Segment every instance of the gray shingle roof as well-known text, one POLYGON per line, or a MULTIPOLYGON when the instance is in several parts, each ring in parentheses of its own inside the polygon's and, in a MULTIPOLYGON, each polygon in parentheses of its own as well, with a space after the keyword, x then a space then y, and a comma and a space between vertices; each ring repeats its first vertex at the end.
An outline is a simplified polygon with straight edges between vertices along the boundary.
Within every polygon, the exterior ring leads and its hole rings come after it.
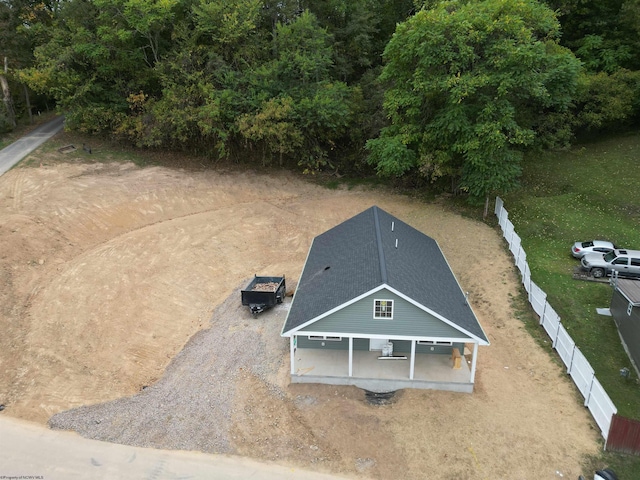
POLYGON ((284 334, 355 298, 385 284, 445 318, 466 331, 488 343, 486 336, 473 312, 466 302, 462 291, 436 241, 381 209, 374 206, 314 238, 283 330, 284 334))

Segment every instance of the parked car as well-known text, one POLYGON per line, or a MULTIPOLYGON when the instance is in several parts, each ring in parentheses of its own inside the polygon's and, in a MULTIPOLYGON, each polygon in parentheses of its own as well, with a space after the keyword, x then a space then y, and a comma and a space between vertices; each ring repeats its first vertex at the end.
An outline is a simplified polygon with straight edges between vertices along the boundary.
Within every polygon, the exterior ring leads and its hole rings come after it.
POLYGON ((620 276, 640 277, 640 251, 636 250, 619 249, 615 249, 605 254, 594 253, 587 254, 581 258, 581 262, 582 268, 588 271, 594 277, 598 278, 610 275, 612 271, 617 271, 620 276))
POLYGON ((599 253, 603 254, 608 253, 616 248, 613 243, 608 241, 598 240, 591 240, 593 241, 575 242, 571 249, 571 254, 576 258, 581 259, 585 255, 591 253, 599 253))

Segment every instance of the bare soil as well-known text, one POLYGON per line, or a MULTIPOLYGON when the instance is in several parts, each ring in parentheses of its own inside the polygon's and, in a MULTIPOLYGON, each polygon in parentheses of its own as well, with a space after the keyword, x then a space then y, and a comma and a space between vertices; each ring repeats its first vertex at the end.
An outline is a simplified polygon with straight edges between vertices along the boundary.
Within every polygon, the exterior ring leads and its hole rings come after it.
MULTIPOLYGON (((52 415, 74 407, 105 402, 139 393, 144 386, 153 385, 193 335, 208 327, 213 311, 251 275, 286 275, 288 285, 295 285, 313 237, 375 204, 437 240, 470 301, 492 344, 480 349, 474 394, 411 390, 401 391, 392 405, 370 406, 358 388, 288 384, 288 358, 282 358, 278 378, 285 397, 276 396, 258 376, 234 375, 236 411, 230 429, 235 454, 357 477, 385 478, 526 479, 578 478, 584 458, 602 449, 598 430, 561 365, 531 338, 517 318, 511 301, 519 290, 519 277, 498 233, 484 223, 459 216, 437 201, 430 204, 381 190, 323 188, 290 174, 137 167, 131 163, 87 163, 81 152, 67 154, 37 152, 30 157, 35 167, 17 167, 0 178, 0 401, 7 408, 1 413, 45 424, 52 415)), ((272 342, 287 342, 276 335, 272 342)))

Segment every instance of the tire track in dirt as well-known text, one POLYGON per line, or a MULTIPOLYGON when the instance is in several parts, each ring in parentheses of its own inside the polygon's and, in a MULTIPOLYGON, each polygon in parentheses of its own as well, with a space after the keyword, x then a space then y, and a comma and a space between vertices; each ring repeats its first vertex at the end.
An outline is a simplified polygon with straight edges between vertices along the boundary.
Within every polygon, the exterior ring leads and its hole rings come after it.
MULTIPOLYGON (((170 220, 157 222, 120 235, 81 254, 59 267, 61 271, 40 289, 40 294, 31 299, 32 328, 28 341, 32 348, 42 348, 46 342, 48 350, 63 351, 68 347, 64 337, 76 339, 78 346, 73 355, 88 363, 89 372, 100 370, 106 358, 105 345, 123 344, 119 368, 110 374, 120 377, 123 385, 136 384, 135 389, 119 393, 132 393, 144 384, 152 383, 162 372, 169 358, 179 351, 189 335, 176 334, 177 331, 193 332, 193 320, 185 322, 187 328, 173 328, 174 323, 167 320, 155 321, 168 315, 192 317, 194 308, 202 310, 213 304, 202 300, 215 294, 222 298, 228 294, 228 282, 235 278, 244 278, 247 272, 243 269, 234 273, 225 259, 231 257, 235 265, 245 253, 241 249, 233 252, 242 241, 233 219, 230 223, 214 224, 201 218, 219 217, 223 212, 227 218, 251 218, 250 211, 261 207, 253 203, 238 203, 228 212, 221 208, 186 215, 170 220), (193 255, 193 244, 212 245, 205 257, 216 258, 215 275, 211 276, 211 266, 200 270, 201 281, 194 280, 192 273, 181 275, 189 267, 174 272, 170 282, 164 272, 176 265, 194 265, 195 271, 200 260, 193 255), (108 325, 122 322, 123 316, 129 328, 119 330, 97 326, 96 321, 108 325), (40 317, 64 319, 63 323, 39 324, 40 317), (172 298, 171 307, 160 313, 153 303, 166 304, 167 298, 172 298), (163 355, 157 339, 165 346, 169 338, 172 354, 163 355), (101 281, 102 276, 127 279, 108 283, 101 281), (78 310, 94 313, 88 318, 81 318, 74 312, 78 310), (121 303, 136 306, 134 311, 118 308, 121 303), (209 288, 193 288, 194 283, 210 283, 209 288), (195 239, 193 232, 194 228, 200 231, 195 239), (94 338, 88 337, 85 331, 91 331, 94 338), (216 239, 221 235, 231 239, 216 239), (158 256, 157 251, 164 251, 164 255, 158 256), (182 285, 192 286, 186 291, 182 285), (158 324, 168 326, 159 329, 158 324)), ((90 403, 114 397, 113 384, 103 386, 91 380, 83 392, 50 392, 49 401, 65 397, 73 404, 78 397, 90 403)), ((45 367, 32 372, 36 382, 46 390, 46 377, 50 374, 45 367)), ((79 368, 76 373, 68 372, 70 383, 77 383, 85 372, 79 368)), ((257 265, 264 252, 253 252, 257 265)), ((273 213, 263 212, 263 216, 269 218, 273 213)), ((283 251, 275 242, 275 250, 283 251)), ((49 413, 53 406, 44 409, 49 413)), ((268 228, 266 223, 259 228, 268 228)))
POLYGON ((16 174, 13 178, 13 181, 11 185, 11 197, 13 201, 12 204, 14 210, 19 211, 22 203, 22 193, 25 176, 22 170, 18 170, 16 174))

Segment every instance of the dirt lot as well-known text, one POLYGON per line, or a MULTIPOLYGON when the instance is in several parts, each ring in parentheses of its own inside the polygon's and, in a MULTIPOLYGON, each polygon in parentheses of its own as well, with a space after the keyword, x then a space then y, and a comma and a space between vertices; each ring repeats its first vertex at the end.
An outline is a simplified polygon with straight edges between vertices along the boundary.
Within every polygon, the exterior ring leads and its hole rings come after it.
POLYGON ((287 384, 288 358, 282 358, 279 377, 286 398, 277 397, 255 377, 238 375, 237 411, 252 412, 233 419, 233 453, 352 476, 379 478, 534 479, 577 478, 584 455, 596 454, 601 449, 598 430, 562 368, 530 338, 516 318, 509 300, 518 290, 518 277, 499 235, 487 225, 452 214, 439 203, 427 204, 388 192, 321 188, 289 174, 182 170, 159 167, 139 168, 130 163, 80 163, 81 154, 32 154, 36 167, 15 168, 0 178, 0 403, 7 405, 2 414, 44 423, 56 412, 133 395, 160 378, 168 364, 194 334, 207 327, 213 311, 251 274, 284 274, 292 286, 299 277, 312 237, 375 204, 436 239, 464 289, 470 292, 470 301, 492 344, 480 349, 475 391, 472 395, 430 391, 403 391, 392 406, 370 406, 357 388, 287 384))

